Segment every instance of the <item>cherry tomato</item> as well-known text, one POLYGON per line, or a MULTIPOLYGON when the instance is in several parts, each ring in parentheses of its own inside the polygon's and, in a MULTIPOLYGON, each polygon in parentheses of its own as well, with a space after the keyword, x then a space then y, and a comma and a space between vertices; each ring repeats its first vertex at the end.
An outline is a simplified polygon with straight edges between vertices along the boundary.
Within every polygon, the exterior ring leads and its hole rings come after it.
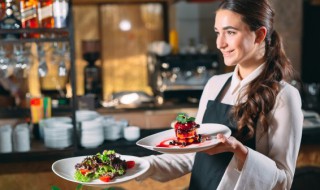
POLYGON ((135 165, 135 161, 127 161, 126 164, 128 169, 133 168, 135 165))
POLYGON ((111 179, 111 177, 109 176, 101 176, 99 179, 104 182, 109 182, 111 179))
POLYGON ((90 171, 91 170, 85 169, 81 169, 79 170, 82 175, 84 175, 90 171))

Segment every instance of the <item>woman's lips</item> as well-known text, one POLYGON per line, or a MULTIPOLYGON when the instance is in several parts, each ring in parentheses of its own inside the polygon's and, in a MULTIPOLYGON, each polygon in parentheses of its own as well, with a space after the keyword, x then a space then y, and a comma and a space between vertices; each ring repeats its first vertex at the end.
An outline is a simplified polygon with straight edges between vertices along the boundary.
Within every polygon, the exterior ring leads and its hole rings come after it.
POLYGON ((229 57, 234 50, 229 50, 231 51, 223 51, 222 53, 224 57, 229 57))

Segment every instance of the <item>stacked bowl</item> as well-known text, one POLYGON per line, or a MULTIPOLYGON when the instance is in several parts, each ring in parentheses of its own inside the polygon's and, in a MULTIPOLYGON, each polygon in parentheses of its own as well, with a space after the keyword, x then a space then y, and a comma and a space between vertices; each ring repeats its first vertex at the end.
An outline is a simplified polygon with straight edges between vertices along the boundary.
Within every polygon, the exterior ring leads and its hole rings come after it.
POLYGON ((86 110, 80 110, 76 112, 76 116, 78 132, 79 136, 80 144, 82 147, 89 148, 95 148, 102 144, 104 140, 103 123, 103 118, 101 115, 94 111, 86 110))
POLYGON ((26 123, 22 123, 17 125, 16 126, 13 131, 13 148, 15 152, 26 152, 30 150, 30 134, 29 125, 26 123))
POLYGON ((119 120, 120 121, 115 120, 112 116, 104 116, 103 129, 104 127, 104 136, 105 140, 114 141, 119 139, 123 137, 123 129, 128 125, 128 121, 123 119, 119 120))
POLYGON ((73 133, 73 128, 72 121, 70 117, 54 117, 42 120, 41 121, 40 126, 40 130, 42 127, 43 131, 43 135, 45 144, 46 147, 51 148, 62 149, 71 146, 73 141, 72 135, 73 133))
POLYGON ((12 152, 12 129, 11 125, 2 125, 4 126, 0 126, 0 153, 7 153, 12 152))

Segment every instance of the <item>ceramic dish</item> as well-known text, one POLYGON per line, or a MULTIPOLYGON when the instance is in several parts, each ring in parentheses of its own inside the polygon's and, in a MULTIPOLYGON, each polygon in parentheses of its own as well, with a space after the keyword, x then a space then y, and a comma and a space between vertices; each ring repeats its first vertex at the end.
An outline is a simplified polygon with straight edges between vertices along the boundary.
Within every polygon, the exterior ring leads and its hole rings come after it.
POLYGON ((125 155, 120 155, 121 160, 131 161, 135 161, 135 165, 134 167, 127 170, 125 175, 116 177, 112 180, 109 182, 104 182, 98 179, 94 180, 90 182, 81 182, 77 181, 74 179, 75 169, 75 165, 80 162, 84 160, 87 156, 82 156, 63 159, 57 161, 53 163, 52 168, 53 172, 60 177, 66 180, 88 186, 93 186, 101 188, 107 187, 111 185, 117 184, 129 181, 134 179, 140 176, 145 173, 149 169, 150 165, 148 161, 138 157, 125 155))
MULTIPOLYGON (((162 143, 168 139, 174 139, 175 137, 175 133, 174 129, 172 129, 157 133, 144 138, 139 140, 136 144, 145 148, 163 153, 176 154, 180 154, 196 152, 202 151, 210 148, 215 146, 219 143, 217 139, 216 138, 217 133, 221 133, 228 137, 231 135, 231 131, 227 126, 219 124, 201 124, 199 129, 198 129, 197 133, 203 135, 208 136, 210 139, 198 144, 194 144, 188 145, 184 147, 180 146, 175 146, 161 147, 157 146, 161 143, 162 143)), ((169 141, 165 142, 169 145, 169 141)))

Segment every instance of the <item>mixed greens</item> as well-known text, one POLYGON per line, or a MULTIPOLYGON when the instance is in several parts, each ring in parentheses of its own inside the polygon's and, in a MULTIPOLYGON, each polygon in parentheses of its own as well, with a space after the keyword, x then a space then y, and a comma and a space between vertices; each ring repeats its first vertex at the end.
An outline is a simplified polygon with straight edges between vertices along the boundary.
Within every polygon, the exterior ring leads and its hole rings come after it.
POLYGON ((105 182, 107 182, 117 176, 121 176, 125 174, 127 169, 131 168, 135 165, 134 161, 127 161, 120 159, 120 155, 119 157, 114 150, 106 150, 101 153, 97 153, 96 155, 86 157, 81 163, 77 163, 75 166, 76 171, 74 175, 74 178, 78 181, 84 182, 88 182, 93 180, 95 179, 99 179, 105 182))

